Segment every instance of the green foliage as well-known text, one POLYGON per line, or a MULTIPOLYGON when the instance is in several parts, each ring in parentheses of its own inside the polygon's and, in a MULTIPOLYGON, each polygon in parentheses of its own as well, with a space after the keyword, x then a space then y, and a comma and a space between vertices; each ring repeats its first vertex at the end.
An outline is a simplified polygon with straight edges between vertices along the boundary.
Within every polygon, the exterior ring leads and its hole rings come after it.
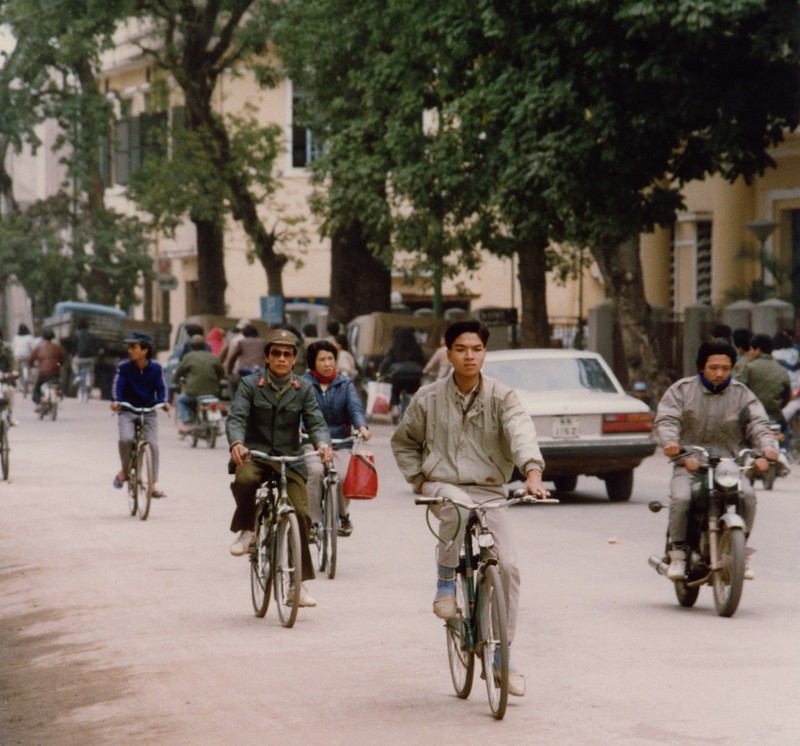
POLYGON ((79 293, 89 300, 130 308, 136 301, 137 280, 151 273, 144 226, 138 221, 106 210, 103 203, 103 186, 99 176, 98 155, 101 141, 107 136, 111 113, 108 102, 98 88, 96 74, 100 53, 109 46, 116 21, 131 10, 127 0, 79 0, 70 3, 69 13, 55 12, 34 0, 0 1, 0 21, 12 30, 17 44, 6 56, 0 82, 0 144, 5 154, 8 144, 19 150, 25 142, 35 150, 41 145, 32 127, 46 119, 54 119, 61 128, 53 149, 61 154, 66 176, 60 193, 35 202, 23 211, 14 209, 13 185, 8 177, 3 188, 12 209, 0 223, 0 251, 3 276, 14 272, 33 298, 38 314, 47 313, 55 301, 77 297, 79 293))
POLYGON ((27 210, 8 215, 0 224, 0 283, 15 273, 32 298, 36 315, 45 316, 57 301, 76 298, 80 287, 80 296, 90 302, 96 302, 128 309, 136 303, 135 289, 137 279, 152 278, 152 262, 147 253, 147 242, 138 220, 109 211, 90 223, 76 222, 71 196, 62 191, 50 198, 34 202, 27 210))

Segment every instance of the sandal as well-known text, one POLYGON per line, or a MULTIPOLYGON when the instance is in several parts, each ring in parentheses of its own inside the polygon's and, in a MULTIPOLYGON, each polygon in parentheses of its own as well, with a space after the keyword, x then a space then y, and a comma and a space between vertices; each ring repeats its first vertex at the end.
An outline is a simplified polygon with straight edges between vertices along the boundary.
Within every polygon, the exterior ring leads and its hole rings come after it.
POLYGON ((155 490, 151 492, 151 497, 157 499, 166 497, 166 495, 164 491, 159 489, 160 490, 155 490))
POLYGON ((118 473, 114 478, 112 484, 115 489, 122 489, 126 480, 127 479, 120 480, 118 473))

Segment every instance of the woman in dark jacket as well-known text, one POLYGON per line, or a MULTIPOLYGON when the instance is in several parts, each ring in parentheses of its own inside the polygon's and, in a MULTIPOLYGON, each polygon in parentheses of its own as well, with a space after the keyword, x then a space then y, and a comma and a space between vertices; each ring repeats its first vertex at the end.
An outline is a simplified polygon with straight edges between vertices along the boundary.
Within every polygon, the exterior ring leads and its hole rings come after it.
POLYGON ((423 351, 416 339, 413 329, 406 327, 396 327, 393 332, 393 346, 380 364, 379 375, 390 380, 392 386, 390 403, 392 420, 395 425, 404 412, 400 410, 401 394, 406 393, 413 395, 420 387, 425 359, 423 351))
MULTIPOLYGON (((306 354, 308 370, 303 377, 310 381, 332 439, 348 438, 355 431, 367 441, 371 436, 361 401, 352 380, 336 370, 337 347, 329 340, 319 340, 309 345, 306 354)), ((308 474, 307 486, 311 523, 318 524, 321 520, 321 503, 323 466, 312 446, 306 447, 308 474)), ((339 535, 349 536, 353 529, 349 514, 349 501, 343 498, 340 482, 339 505, 340 524, 339 535)), ((342 480, 346 474, 352 449, 334 446, 334 461, 342 480)))

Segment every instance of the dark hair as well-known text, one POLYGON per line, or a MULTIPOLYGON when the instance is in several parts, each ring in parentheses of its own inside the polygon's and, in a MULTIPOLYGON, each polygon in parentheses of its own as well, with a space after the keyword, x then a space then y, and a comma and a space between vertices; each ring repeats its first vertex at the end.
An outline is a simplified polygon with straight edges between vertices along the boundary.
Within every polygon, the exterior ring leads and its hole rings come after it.
POLYGON ((26 324, 22 323, 21 323, 18 328, 18 334, 21 335, 28 335, 31 333, 29 328, 28 328, 26 324))
POLYGON ((769 335, 763 334, 757 334, 752 337, 750 345, 752 349, 757 349, 766 354, 771 354, 774 348, 772 339, 769 335))
POLYGON ((327 340, 318 340, 309 345, 306 351, 306 359, 308 367, 311 370, 315 369, 316 358, 321 351, 327 351, 332 353, 335 359, 338 353, 337 349, 333 343, 327 340))
POLYGON ((746 351, 750 349, 750 342, 752 335, 751 330, 746 328, 738 328, 733 331, 732 336, 733 342, 735 347, 740 348, 746 351))
POLYGON ((730 343, 732 332, 731 327, 725 324, 716 324, 711 330, 710 337, 716 340, 723 340, 730 343))
POLYGON ((772 339, 772 349, 784 349, 792 347, 792 341, 790 335, 785 331, 778 331, 772 339))
POLYGON ((701 344, 697 354, 696 363, 698 371, 702 371, 705 367, 709 357, 713 355, 725 355, 730 358, 732 367, 736 363, 737 353, 734 347, 728 342, 718 340, 711 342, 705 342, 701 344))
POLYGON ((328 323, 326 328, 329 335, 334 336, 338 336, 341 328, 339 322, 335 321, 332 321, 328 323))
POLYGON ((315 324, 311 323, 308 323, 303 326, 302 332, 304 337, 317 337, 317 328, 315 324))
POLYGON ((196 335, 203 335, 204 331, 202 326, 196 323, 189 322, 185 325, 185 329, 186 333, 189 338, 196 335))
POLYGON ((475 319, 468 318, 456 321, 447 327, 444 336, 446 345, 448 349, 452 349, 452 345, 459 336, 465 333, 474 333, 478 335, 485 346, 489 337, 489 329, 479 321, 475 319))
POLYGON ((424 365, 425 359, 423 351, 418 341, 417 341, 413 328, 400 326, 393 329, 393 343, 390 352, 393 362, 399 362, 414 361, 424 365))
POLYGON ((246 324, 241 331, 244 337, 249 338, 254 338, 259 336, 258 331, 254 325, 250 324, 246 324))
POLYGON ((349 347, 348 342, 346 335, 342 334, 335 334, 335 340, 341 347, 345 351, 349 351, 349 347))
POLYGON ((42 337, 46 340, 52 340, 55 338, 55 334, 52 330, 48 329, 43 332, 42 337))

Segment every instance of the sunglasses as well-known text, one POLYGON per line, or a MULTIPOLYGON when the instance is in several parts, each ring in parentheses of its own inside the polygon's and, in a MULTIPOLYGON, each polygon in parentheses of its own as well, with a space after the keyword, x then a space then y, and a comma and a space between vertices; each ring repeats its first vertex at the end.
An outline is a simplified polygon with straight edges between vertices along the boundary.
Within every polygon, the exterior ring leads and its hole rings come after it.
POLYGON ((269 357, 280 358, 290 358, 295 356, 296 354, 295 350, 279 349, 271 348, 269 352, 269 357))

